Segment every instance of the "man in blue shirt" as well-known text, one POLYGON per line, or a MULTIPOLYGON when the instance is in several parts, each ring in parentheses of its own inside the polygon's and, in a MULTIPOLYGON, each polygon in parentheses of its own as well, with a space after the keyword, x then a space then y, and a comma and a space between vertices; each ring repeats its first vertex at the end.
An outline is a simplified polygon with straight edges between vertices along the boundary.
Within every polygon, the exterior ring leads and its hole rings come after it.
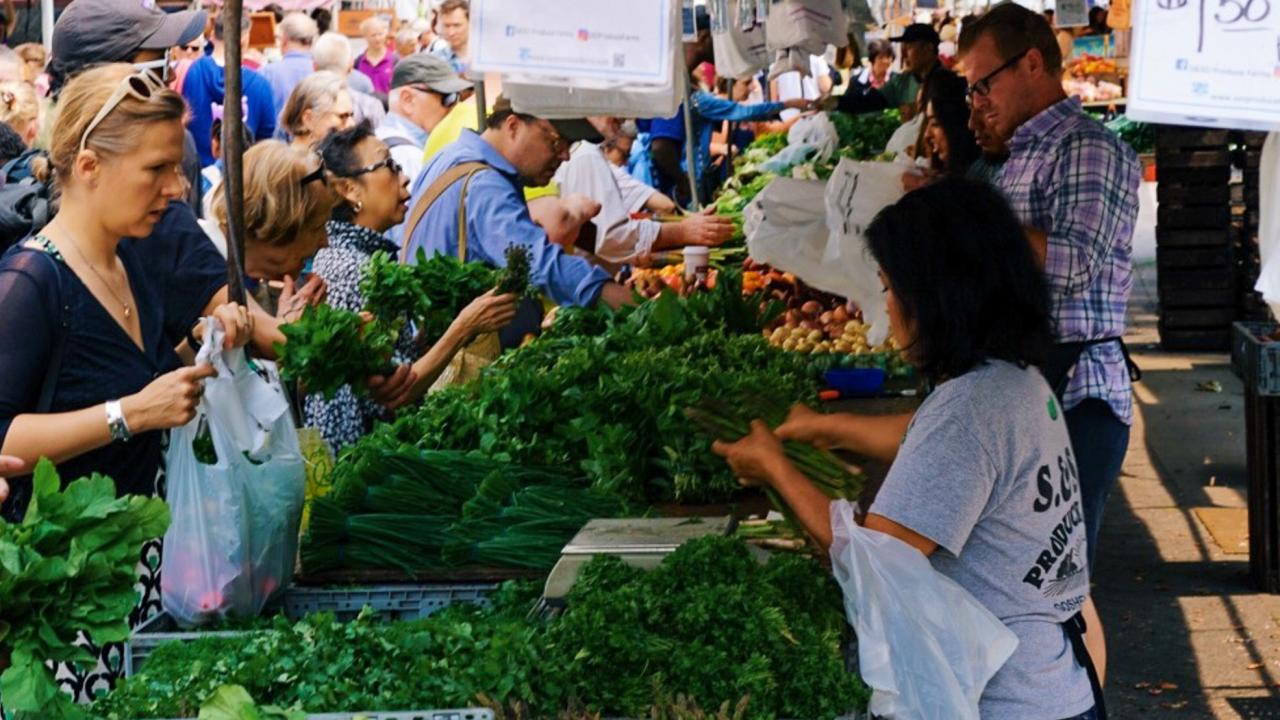
POLYGON ((568 255, 548 240, 546 232, 532 221, 523 194, 525 185, 540 187, 549 183, 562 162, 568 159, 571 142, 584 139, 599 140, 599 135, 586 121, 549 121, 518 112, 500 95, 481 135, 465 129, 459 139, 435 155, 414 183, 410 215, 406 225, 403 256, 414 262, 420 249, 430 256, 439 252, 503 268, 506 248, 514 244, 525 245, 530 251, 531 282, 559 305, 586 306, 601 300, 613 308, 632 301, 633 293, 611 279, 607 273, 582 258, 568 255), (455 168, 470 163, 481 163, 484 167, 472 166, 473 174, 460 174, 455 168))
MULTIPOLYGON (((217 161, 211 151, 211 129, 213 122, 213 105, 224 105, 225 59, 225 42, 223 14, 215 17, 212 53, 197 60, 188 71, 182 91, 190 109, 190 117, 187 126, 191 132, 203 166, 207 167, 217 161)), ((270 139, 275 132, 277 109, 273 101, 271 87, 261 75, 246 67, 242 67, 242 85, 243 99, 247 107, 243 123, 254 141, 270 139)), ((248 46, 250 19, 246 14, 242 20, 241 37, 242 45, 248 46)))
POLYGON ((280 34, 283 57, 280 61, 261 67, 261 75, 270 83, 275 107, 282 108, 295 87, 306 77, 315 71, 311 54, 311 47, 319 34, 316 22, 303 12, 294 12, 285 16, 278 28, 280 34))

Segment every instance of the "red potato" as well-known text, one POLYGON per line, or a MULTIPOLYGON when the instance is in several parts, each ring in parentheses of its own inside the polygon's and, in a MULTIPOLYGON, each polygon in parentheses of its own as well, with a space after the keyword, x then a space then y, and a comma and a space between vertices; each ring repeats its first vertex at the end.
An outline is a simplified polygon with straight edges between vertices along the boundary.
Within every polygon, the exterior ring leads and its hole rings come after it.
POLYGON ((804 303, 801 307, 801 311, 807 315, 816 316, 822 312, 822 308, 821 304, 813 300, 811 300, 804 303))

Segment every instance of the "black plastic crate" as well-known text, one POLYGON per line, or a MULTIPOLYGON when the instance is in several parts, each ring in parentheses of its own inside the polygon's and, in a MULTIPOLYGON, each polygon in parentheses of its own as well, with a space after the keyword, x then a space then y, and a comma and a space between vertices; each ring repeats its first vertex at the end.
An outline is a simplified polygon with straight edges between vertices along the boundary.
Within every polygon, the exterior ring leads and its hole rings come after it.
POLYGON ((1236 151, 1234 161, 1235 166, 1245 170, 1258 170, 1260 166, 1261 148, 1253 149, 1243 148, 1236 151))
POLYGON ((1168 328, 1162 321, 1159 326, 1159 333, 1162 348, 1167 351, 1186 352, 1223 352, 1228 350, 1230 345, 1230 327, 1203 329, 1168 328))
POLYGON ((1157 247, 1157 267, 1159 272, 1174 270, 1229 269, 1235 262, 1234 246, 1230 243, 1218 246, 1181 248, 1177 247, 1157 247))
POLYGON ((1156 231, 1157 247, 1206 247, 1224 245, 1230 245, 1237 239, 1231 228, 1195 229, 1187 229, 1157 225, 1156 231))
POLYGON ((1235 139, 1235 141, 1248 147, 1262 148, 1268 135, 1267 131, 1240 131, 1235 139))
POLYGON ((1248 490, 1249 560, 1251 581, 1258 590, 1269 593, 1280 593, 1280 397, 1261 396, 1246 380, 1245 401, 1248 490))
POLYGON ((1163 297, 1168 290, 1201 290, 1222 289, 1233 290, 1235 283, 1235 273, 1230 269, 1223 269, 1216 271, 1173 270, 1158 273, 1157 280, 1159 293, 1163 297))
POLYGON ((1158 303, 1164 308, 1188 308, 1217 307, 1231 305, 1237 301, 1237 292, 1233 286, 1221 288, 1161 290, 1158 303))
POLYGON ((1225 145, 1219 148, 1199 149, 1165 149, 1157 148, 1156 159, 1157 167, 1163 170, 1167 168, 1190 168, 1195 169, 1228 167, 1232 166, 1233 158, 1231 152, 1225 145))
POLYGON ((1209 206, 1226 205, 1232 201, 1232 186, 1219 184, 1215 185, 1180 185, 1169 183, 1157 183, 1156 189, 1158 202, 1162 205, 1193 206, 1209 206))
POLYGON ((1197 168, 1192 168, 1176 166, 1166 166, 1157 159, 1157 174, 1159 182, 1180 185, 1205 185, 1226 184, 1231 180, 1231 167, 1227 165, 1217 167, 1197 168))
POLYGON ((1172 229, 1210 229, 1227 227, 1231 219, 1230 206, 1225 204, 1219 206, 1186 208, 1161 204, 1157 209, 1157 226, 1172 229))
POLYGON ((1156 146, 1158 150, 1162 148, 1176 149, 1206 147, 1220 145, 1225 145, 1231 140, 1231 131, 1224 129, 1185 127, 1161 125, 1156 127, 1156 146))
POLYGON ((1169 330, 1215 330, 1219 329, 1228 330, 1234 321, 1237 310, 1234 303, 1229 306, 1209 308, 1175 308, 1161 307, 1160 318, 1162 327, 1169 330))

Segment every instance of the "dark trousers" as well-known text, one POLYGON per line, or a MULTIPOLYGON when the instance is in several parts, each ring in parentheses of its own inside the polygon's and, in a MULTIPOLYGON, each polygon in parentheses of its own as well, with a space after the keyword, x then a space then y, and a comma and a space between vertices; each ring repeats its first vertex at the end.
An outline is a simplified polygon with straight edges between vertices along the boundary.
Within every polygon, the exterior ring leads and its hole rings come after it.
POLYGON ((1107 500, 1119 476, 1129 443, 1130 428, 1118 419, 1105 401, 1090 398, 1065 413, 1065 418, 1076 459, 1081 484, 1088 550, 1088 560, 1091 575, 1095 566, 1099 532, 1107 500))

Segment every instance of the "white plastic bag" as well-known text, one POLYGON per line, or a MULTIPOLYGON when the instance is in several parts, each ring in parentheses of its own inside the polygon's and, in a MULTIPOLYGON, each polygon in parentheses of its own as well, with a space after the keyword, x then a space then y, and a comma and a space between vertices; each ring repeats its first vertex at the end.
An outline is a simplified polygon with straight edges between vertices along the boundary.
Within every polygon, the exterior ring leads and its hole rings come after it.
POLYGON ((879 211, 903 197, 902 167, 894 163, 858 162, 843 158, 837 165, 827 183, 825 198, 827 226, 831 233, 823 263, 839 269, 844 288, 840 294, 851 300, 862 310, 864 322, 871 326, 868 332, 868 343, 875 347, 888 338, 889 324, 883 288, 878 276, 879 267, 872 257, 864 235, 866 229, 879 211))
POLYGON ((1259 244, 1261 268, 1255 289, 1262 294, 1274 315, 1280 319, 1280 133, 1272 132, 1268 136, 1264 144, 1260 161, 1260 197, 1259 244))
POLYGON ((896 720, 947 718, 957 720, 979 719, 978 702, 987 683, 1016 650, 1018 638, 961 586, 934 570, 928 559, 914 548, 893 537, 856 525, 851 505, 843 500, 831 503, 833 538, 830 554, 835 576, 843 591, 846 612, 857 636, 860 674, 873 691, 868 712, 896 720))
POLYGON ((826 161, 833 155, 839 145, 839 134, 834 124, 825 112, 800 119, 792 125, 788 132, 788 146, 810 145, 816 148, 815 160, 820 161, 826 161))
POLYGON ((766 27, 768 49, 774 51, 797 47, 812 55, 822 55, 828 44, 844 48, 848 43, 847 20, 840 0, 783 0, 771 6, 766 27))
POLYGON ((254 616, 291 581, 297 549, 297 537, 305 490, 305 466, 287 402, 273 364, 262 361, 248 362, 243 350, 222 351, 223 332, 214 319, 206 319, 205 341, 196 362, 213 364, 218 376, 208 379, 196 418, 189 424, 172 431, 166 457, 168 498, 173 520, 165 537, 162 567, 162 605, 181 626, 193 626, 229 615, 254 616), (197 459, 195 449, 203 434, 218 457, 211 465, 197 459))
MULTIPOLYGON (((738 22, 729 21, 724 23, 715 23, 712 29, 712 37, 716 71, 723 77, 738 79, 752 74, 768 66, 770 61, 770 54, 768 50, 764 24, 753 25, 749 30, 744 30, 738 22)), ((729 0, 726 5, 729 18, 737 18, 740 0, 729 0)), ((753 4, 755 0, 745 0, 753 4)))

